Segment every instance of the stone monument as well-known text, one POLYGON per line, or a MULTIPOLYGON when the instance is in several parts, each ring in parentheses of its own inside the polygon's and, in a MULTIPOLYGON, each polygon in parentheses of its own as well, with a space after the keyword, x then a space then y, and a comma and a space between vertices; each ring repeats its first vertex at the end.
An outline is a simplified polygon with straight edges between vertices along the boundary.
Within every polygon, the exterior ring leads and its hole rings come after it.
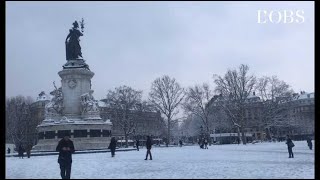
POLYGON ((61 87, 57 88, 54 82, 54 86, 55 90, 50 93, 53 96, 50 102, 45 105, 45 118, 40 125, 37 126, 38 134, 38 142, 34 149, 34 150, 47 151, 55 151, 58 142, 66 132, 70 133, 76 150, 99 149, 107 148, 110 141, 112 124, 109 120, 101 119, 98 105, 98 101, 94 99, 93 94, 94 91, 91 88, 91 78, 95 75, 89 68, 82 56, 79 37, 83 35, 84 22, 82 18, 81 25, 81 31, 80 33, 78 21, 73 22, 73 26, 70 30, 65 42, 66 50, 66 57, 67 63, 63 65, 63 69, 58 73, 61 78, 61 87))

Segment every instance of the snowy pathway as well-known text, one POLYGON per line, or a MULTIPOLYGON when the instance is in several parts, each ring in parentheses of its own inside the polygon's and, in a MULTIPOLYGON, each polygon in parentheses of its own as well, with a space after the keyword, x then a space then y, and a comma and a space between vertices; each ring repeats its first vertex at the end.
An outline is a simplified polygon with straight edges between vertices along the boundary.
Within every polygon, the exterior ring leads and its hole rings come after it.
MULTIPOLYGON (((116 152, 116 157, 112 159, 110 153, 78 154, 73 155, 73 160, 71 178, 92 178, 90 179, 99 178, 103 179, 112 178, 314 178, 314 150, 309 150, 305 141, 295 142, 295 146, 293 150, 295 158, 289 160, 286 146, 284 142, 251 144, 245 145, 221 145, 209 146, 209 150, 201 149, 197 146, 161 148, 152 148, 153 160, 144 161, 146 149, 141 149, 140 151, 116 152)), ((50 156, 39 156, 21 159, 14 157, 6 157, 6 178, 51 178, 60 179, 59 170, 59 166, 57 162, 57 155, 50 156)))

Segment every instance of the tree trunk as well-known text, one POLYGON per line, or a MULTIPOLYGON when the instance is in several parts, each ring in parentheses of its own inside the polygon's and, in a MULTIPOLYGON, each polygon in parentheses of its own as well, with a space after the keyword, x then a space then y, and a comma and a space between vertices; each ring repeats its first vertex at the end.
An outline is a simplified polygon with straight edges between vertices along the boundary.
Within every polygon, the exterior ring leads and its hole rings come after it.
POLYGON ((209 141, 209 146, 213 145, 212 144, 210 137, 210 133, 208 125, 207 124, 206 131, 206 136, 208 143, 209 141))
POLYGON ((128 136, 126 132, 125 135, 125 148, 128 148, 128 136))
POLYGON ((269 126, 267 129, 267 136, 268 140, 271 140, 272 138, 269 126))
POLYGON ((246 144, 247 140, 246 142, 246 137, 242 127, 240 129, 242 136, 243 145, 247 145, 246 144))
POLYGON ((166 147, 168 147, 170 140, 170 118, 168 118, 168 127, 167 138, 166 147))
POLYGON ((242 139, 241 137, 240 130, 240 129, 237 125, 237 129, 238 139, 241 140, 242 139))

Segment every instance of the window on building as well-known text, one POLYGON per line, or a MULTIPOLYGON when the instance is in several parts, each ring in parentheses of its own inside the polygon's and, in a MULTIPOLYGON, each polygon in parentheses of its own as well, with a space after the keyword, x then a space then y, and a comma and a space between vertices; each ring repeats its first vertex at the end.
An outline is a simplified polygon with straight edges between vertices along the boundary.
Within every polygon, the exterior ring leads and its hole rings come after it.
POLYGON ((87 137, 87 130, 74 130, 74 136, 75 138, 80 137, 87 137))
POLYGON ((63 138, 67 132, 70 136, 71 134, 71 130, 59 130, 58 133, 58 138, 63 138))
POLYGON ((90 132, 90 137, 100 137, 101 135, 101 130, 99 129, 91 129, 90 132))
POLYGON ((44 137, 44 132, 39 132, 38 135, 38 139, 44 139, 45 135, 44 137))
POLYGON ((55 137, 55 131, 46 131, 45 134, 45 139, 54 139, 55 137))
POLYGON ((102 133, 103 137, 110 137, 111 135, 111 131, 109 130, 103 130, 102 133))

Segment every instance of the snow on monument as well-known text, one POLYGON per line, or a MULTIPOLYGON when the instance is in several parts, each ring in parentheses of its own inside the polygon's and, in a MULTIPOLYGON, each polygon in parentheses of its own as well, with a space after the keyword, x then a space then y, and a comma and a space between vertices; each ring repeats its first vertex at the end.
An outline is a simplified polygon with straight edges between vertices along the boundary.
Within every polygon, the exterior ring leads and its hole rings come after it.
POLYGON ((89 68, 82 56, 79 37, 83 36, 84 20, 80 21, 81 31, 80 33, 78 21, 73 22, 73 26, 70 30, 65 42, 66 50, 66 57, 67 63, 63 65, 63 69, 58 73, 61 78, 61 87, 58 89, 54 83, 55 90, 50 93, 53 97, 45 108, 45 118, 40 125, 37 126, 39 138, 38 139, 38 143, 34 148, 34 150, 47 151, 55 151, 58 142, 66 132, 70 133, 76 150, 97 149, 107 148, 110 141, 112 124, 109 120, 101 119, 98 105, 98 101, 94 99, 93 94, 94 91, 91 88, 91 78, 95 75, 89 68))

